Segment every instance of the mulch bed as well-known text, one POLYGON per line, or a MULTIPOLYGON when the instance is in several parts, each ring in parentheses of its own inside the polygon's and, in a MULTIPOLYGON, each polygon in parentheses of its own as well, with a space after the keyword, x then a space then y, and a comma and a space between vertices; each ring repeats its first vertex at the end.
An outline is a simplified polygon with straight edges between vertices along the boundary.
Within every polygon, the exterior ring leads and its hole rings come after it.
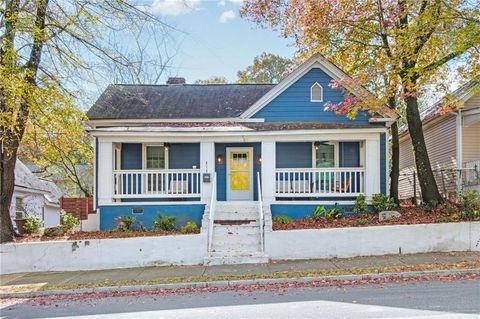
POLYGON ((114 231, 95 231, 93 232, 79 232, 69 235, 58 236, 50 237, 45 236, 39 237, 27 236, 21 237, 17 237, 14 242, 35 242, 50 241, 73 240, 83 240, 98 239, 121 238, 143 237, 154 236, 179 235, 186 235, 177 231, 132 231, 128 232, 114 231))
POLYGON ((389 225, 401 225, 424 224, 447 222, 454 222, 459 220, 451 216, 457 212, 453 206, 451 209, 436 209, 429 212, 422 210, 420 207, 400 207, 395 210, 401 213, 401 217, 387 221, 379 222, 378 215, 373 213, 354 216, 343 217, 331 220, 328 220, 324 218, 316 219, 307 218, 302 220, 295 220, 288 224, 280 224, 273 221, 273 230, 317 229, 330 228, 361 227, 389 225))

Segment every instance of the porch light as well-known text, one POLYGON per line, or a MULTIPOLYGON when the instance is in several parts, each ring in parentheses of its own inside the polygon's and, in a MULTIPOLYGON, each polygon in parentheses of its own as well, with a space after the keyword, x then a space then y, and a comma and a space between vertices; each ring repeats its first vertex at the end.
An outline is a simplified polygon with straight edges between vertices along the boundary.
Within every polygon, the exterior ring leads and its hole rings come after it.
POLYGON ((315 142, 314 143, 315 150, 318 150, 321 143, 317 141, 315 142))
POLYGON ((164 147, 167 151, 169 149, 170 145, 170 143, 164 143, 164 147))
POLYGON ((261 155, 258 155, 257 159, 257 163, 260 164, 262 163, 262 159, 261 155))
POLYGON ((216 158, 217 165, 218 164, 223 164, 223 156, 220 154, 218 154, 216 158))

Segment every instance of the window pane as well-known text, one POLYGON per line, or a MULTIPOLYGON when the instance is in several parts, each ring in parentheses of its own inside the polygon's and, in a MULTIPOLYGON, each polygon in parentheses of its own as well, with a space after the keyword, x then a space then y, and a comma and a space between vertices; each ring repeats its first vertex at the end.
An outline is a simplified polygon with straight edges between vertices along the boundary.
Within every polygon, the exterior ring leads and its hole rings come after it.
POLYGON ((334 167, 335 165, 335 151, 334 153, 335 148, 334 145, 324 144, 320 144, 317 150, 316 151, 316 167, 319 168, 325 168, 334 167))
POLYGON ((311 100, 314 101, 322 101, 322 88, 317 84, 315 84, 311 89, 311 100))
POLYGON ((164 169, 165 167, 165 151, 163 146, 148 146, 146 149, 146 168, 149 169, 164 169))

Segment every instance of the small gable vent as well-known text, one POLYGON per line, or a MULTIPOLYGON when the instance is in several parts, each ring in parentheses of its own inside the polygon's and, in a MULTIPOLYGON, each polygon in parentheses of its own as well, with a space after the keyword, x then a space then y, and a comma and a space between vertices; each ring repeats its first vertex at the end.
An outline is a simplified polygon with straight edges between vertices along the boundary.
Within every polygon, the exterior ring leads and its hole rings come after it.
POLYGON ((311 86, 311 102, 323 102, 323 87, 317 82, 311 86))

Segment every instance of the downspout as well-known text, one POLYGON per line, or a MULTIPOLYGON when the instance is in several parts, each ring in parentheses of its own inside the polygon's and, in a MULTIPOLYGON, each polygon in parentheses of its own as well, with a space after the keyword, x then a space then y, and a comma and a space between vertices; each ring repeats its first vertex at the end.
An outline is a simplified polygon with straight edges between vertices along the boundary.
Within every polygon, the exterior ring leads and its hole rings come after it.
POLYGON ((460 193, 462 190, 462 178, 463 170, 462 172, 463 164, 463 134, 462 115, 461 110, 456 112, 456 166, 457 170, 456 179, 457 179, 456 183, 457 193, 460 193))

